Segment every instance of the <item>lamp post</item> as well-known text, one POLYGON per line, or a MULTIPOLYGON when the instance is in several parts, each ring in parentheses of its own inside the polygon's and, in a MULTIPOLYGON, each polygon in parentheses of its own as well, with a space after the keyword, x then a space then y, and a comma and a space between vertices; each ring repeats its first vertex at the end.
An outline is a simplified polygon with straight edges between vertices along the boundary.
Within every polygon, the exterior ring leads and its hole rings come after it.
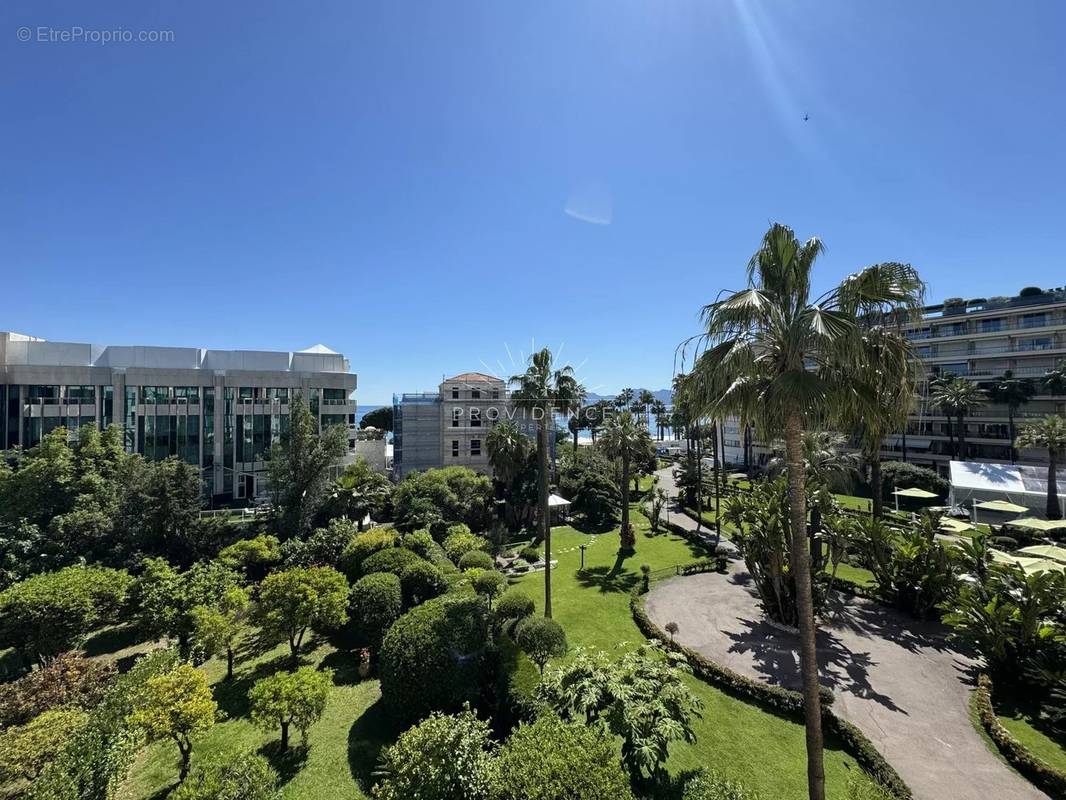
POLYGON ((580 555, 580 564, 579 571, 583 571, 585 566, 585 551, 589 545, 586 544, 579 545, 580 555))

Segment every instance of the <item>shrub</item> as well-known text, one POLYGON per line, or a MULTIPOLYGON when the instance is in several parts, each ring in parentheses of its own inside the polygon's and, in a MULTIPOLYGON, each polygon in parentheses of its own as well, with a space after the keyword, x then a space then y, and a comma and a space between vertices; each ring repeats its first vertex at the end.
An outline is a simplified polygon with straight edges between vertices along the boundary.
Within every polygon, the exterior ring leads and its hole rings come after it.
POLYGON ((569 800, 574 797, 583 800, 632 800, 633 796, 628 779, 619 762, 615 744, 602 728, 567 723, 551 712, 544 712, 531 724, 521 724, 501 749, 498 761, 499 776, 497 800, 569 800))
POLYGON ((449 533, 443 544, 445 553, 450 560, 457 564, 469 552, 478 550, 489 551, 490 543, 482 537, 473 534, 466 530, 454 530, 450 528, 449 533))
POLYGON ((328 527, 316 529, 306 540, 290 539, 283 545, 284 561, 286 566, 324 566, 337 567, 341 562, 342 557, 357 534, 358 528, 356 523, 345 518, 335 518, 329 522, 328 527))
POLYGON ((395 546, 397 537, 393 531, 379 528, 358 534, 349 542, 341 556, 340 568, 349 579, 353 581, 363 574, 370 572, 362 569, 362 564, 365 559, 377 552, 395 546))
POLYGON ((404 536, 402 540, 402 546, 411 550, 424 559, 430 560, 432 554, 437 547, 437 543, 427 529, 420 529, 404 536))
POLYGON ((533 599, 519 590, 514 588, 506 591, 497 602, 496 613, 501 619, 521 620, 532 615, 535 610, 535 603, 533 599))
POLYGON ((403 733, 393 745, 383 751, 381 761, 382 781, 374 787, 372 794, 376 800, 412 800, 419 797, 428 800, 494 800, 493 788, 497 781, 497 768, 493 755, 494 746, 488 723, 480 720, 467 708, 457 715, 431 714, 427 719, 403 733))
POLYGON ((882 496, 886 501, 892 499, 892 493, 895 489, 918 488, 935 493, 942 498, 946 498, 950 488, 948 481, 933 470, 904 462, 890 461, 882 464, 882 496))
POLYGON ((461 571, 465 571, 469 569, 475 569, 490 570, 494 568, 495 563, 492 557, 486 552, 482 550, 471 550, 464 554, 460 559, 458 563, 458 567, 461 571))
POLYGON ((87 715, 83 710, 57 708, 45 712, 26 724, 10 728, 0 735, 0 781, 22 778, 30 780, 36 779, 47 764, 56 758, 70 738, 86 724, 87 715))
POLYGON ((363 575, 375 572, 389 572, 399 576, 407 566, 425 561, 409 549, 397 547, 391 547, 377 552, 365 559, 362 565, 363 575))
POLYGON ((697 774, 686 782, 681 800, 759 800, 759 794, 746 789, 741 785, 725 778, 715 771, 711 770, 700 770, 697 774))
POLYGON ((351 624, 360 640, 376 652, 380 649, 385 633, 402 613, 403 603, 400 579, 391 573, 371 573, 358 580, 352 588, 349 601, 349 612, 351 624))
POLYGON ((399 483, 394 494, 395 519, 399 528, 406 531, 429 527, 435 538, 440 534, 432 527, 434 523, 463 523, 477 530, 485 529, 491 523, 494 509, 493 487, 490 479, 467 468, 458 466, 434 469, 410 474, 399 483))
POLYGON ((453 710, 478 696, 483 652, 487 642, 484 604, 478 597, 445 595, 418 606, 404 614, 386 633, 382 647, 380 661, 381 689, 383 700, 397 718, 407 721, 417 720, 429 712, 453 710))
POLYGON ((1035 286, 1028 286, 1021 289, 1019 293, 1019 297, 1032 297, 1044 295, 1044 291, 1041 287, 1035 286))
POLYGON ((96 567, 72 566, 56 572, 39 574, 11 586, 0 594, 0 643, 19 648, 41 663, 75 646, 81 637, 96 627, 115 621, 118 613, 126 601, 131 579, 125 571, 96 567))
POLYGON ((470 526, 464 523, 455 523, 447 526, 445 532, 445 538, 455 535, 470 535, 472 532, 470 526))
POLYGON ((288 747, 290 726, 294 726, 300 731, 305 744, 310 726, 319 720, 324 712, 333 678, 333 670, 317 670, 306 665, 292 672, 279 672, 257 681, 248 693, 251 718, 260 727, 270 731, 280 727, 281 733, 280 748, 285 751, 288 747))
POLYGON ((568 647, 564 630, 558 622, 549 618, 529 616, 520 622, 516 629, 515 641, 538 667, 543 675, 545 665, 551 658, 564 656, 568 647))
POLYGON ((536 547, 528 546, 521 549, 518 554, 518 558, 530 564, 538 562, 541 558, 540 550, 536 547))
POLYGON ((445 593, 448 588, 448 583, 440 569, 427 561, 419 560, 404 567, 400 574, 400 582, 402 589, 404 606, 408 608, 418 605, 445 593))
POLYGON ((503 588, 506 583, 506 578, 500 573, 494 570, 484 570, 474 577, 471 582, 474 590, 478 595, 486 597, 489 609, 491 610, 493 601, 503 588))
POLYGON ((282 556, 280 542, 275 535, 261 534, 253 538, 238 541, 223 549, 219 554, 219 560, 230 569, 240 572, 251 581, 258 582, 276 565, 281 561, 282 556))
POLYGON ((67 652, 54 659, 41 669, 32 672, 0 689, 0 728, 23 724, 51 709, 63 706, 91 709, 98 703, 108 689, 116 674, 115 666, 111 663, 88 659, 80 653, 67 652))
POLYGON ((236 756, 213 761, 200 768, 168 795, 168 800, 276 800, 279 796, 279 775, 262 756, 252 753, 244 753, 236 756))

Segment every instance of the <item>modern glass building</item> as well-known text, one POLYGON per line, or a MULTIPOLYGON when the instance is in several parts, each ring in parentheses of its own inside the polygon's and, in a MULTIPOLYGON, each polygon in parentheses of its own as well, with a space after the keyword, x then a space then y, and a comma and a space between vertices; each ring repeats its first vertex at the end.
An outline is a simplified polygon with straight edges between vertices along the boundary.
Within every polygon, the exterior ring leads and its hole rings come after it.
POLYGON ((0 331, 0 449, 33 447, 48 432, 63 425, 74 438, 82 425, 121 425, 127 451, 157 460, 175 455, 202 469, 207 494, 248 499, 260 493, 265 483, 265 454, 288 427, 288 404, 298 393, 305 398, 321 429, 334 425, 354 425, 356 379, 345 356, 319 345, 300 352, 228 351, 193 348, 100 345, 51 341, 0 331))

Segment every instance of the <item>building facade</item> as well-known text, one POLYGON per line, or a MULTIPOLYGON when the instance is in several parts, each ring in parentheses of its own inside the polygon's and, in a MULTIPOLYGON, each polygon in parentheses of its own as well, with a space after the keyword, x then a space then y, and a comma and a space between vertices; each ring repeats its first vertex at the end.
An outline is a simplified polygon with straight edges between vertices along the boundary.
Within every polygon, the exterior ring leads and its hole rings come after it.
POLYGON ((535 434, 535 425, 524 412, 515 407, 503 380, 483 373, 468 372, 445 379, 435 392, 394 395, 393 470, 396 478, 401 479, 413 471, 448 466, 464 466, 484 474, 492 474, 485 439, 488 433, 498 421, 511 419, 528 435, 535 434))
POLYGON ((84 424, 102 429, 114 423, 123 429, 126 450, 155 460, 175 455, 203 470, 206 494, 247 499, 261 493, 265 483, 266 453, 288 427, 288 403, 298 394, 306 400, 320 427, 354 425, 356 409, 354 395, 357 379, 345 357, 320 345, 301 352, 229 351, 192 348, 100 345, 49 341, 0 331, 0 449, 32 447, 53 429, 63 426, 73 438, 84 424))
MULTIPOLYGON (((936 379, 954 375, 973 381, 987 391, 1009 371, 1013 378, 1031 381, 1037 393, 1015 413, 1016 426, 1051 414, 1066 415, 1066 394, 1054 392, 1043 378, 1066 357, 1066 287, 1048 290, 1029 290, 1017 296, 964 301, 952 300, 926 308, 921 320, 909 325, 906 331, 927 377, 920 385, 916 406, 905 431, 884 441, 883 458, 902 461, 905 451, 907 461, 946 472, 952 456, 950 421, 930 400, 936 379)), ((971 411, 964 420, 969 461, 1009 462, 1011 454, 1007 407, 988 399, 985 405, 971 411)), ((1020 450, 1017 459, 1019 464, 1046 465, 1047 455, 1045 451, 1020 450)))

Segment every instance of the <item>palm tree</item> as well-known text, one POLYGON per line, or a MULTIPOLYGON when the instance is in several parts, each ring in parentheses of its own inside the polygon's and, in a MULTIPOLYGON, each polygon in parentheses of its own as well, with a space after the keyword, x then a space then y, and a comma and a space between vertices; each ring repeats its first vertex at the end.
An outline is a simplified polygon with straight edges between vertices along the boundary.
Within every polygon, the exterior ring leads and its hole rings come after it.
POLYGON ((621 480, 622 506, 622 521, 620 538, 622 550, 632 551, 635 547, 635 535, 630 520, 629 498, 630 494, 629 484, 631 464, 646 456, 651 446, 650 434, 646 427, 640 425, 630 412, 622 412, 612 416, 604 428, 599 445, 610 458, 621 460, 622 470, 621 480))
POLYGON ((1048 450, 1048 459, 1046 515, 1049 520, 1062 519, 1062 512, 1058 498, 1057 479, 1057 466, 1059 454, 1066 450, 1066 418, 1050 414, 1041 421, 1024 426, 1017 439, 1016 446, 1020 448, 1042 448, 1048 450))
POLYGON ((519 519, 517 506, 514 502, 515 484, 527 466, 534 444, 520 429, 516 423, 510 420, 502 420, 493 425, 486 437, 486 446, 494 476, 504 493, 505 502, 511 513, 508 521, 517 525, 519 519))
POLYGON ((960 377, 950 375, 937 381, 931 399, 934 405, 942 409, 949 420, 949 429, 951 424, 950 419, 953 415, 956 420, 955 454, 958 459, 965 461, 968 456, 965 439, 965 417, 974 409, 984 405, 986 396, 983 390, 972 382, 960 377))
POLYGON ((365 518, 369 515, 372 519, 383 511, 390 502, 392 494, 392 485, 385 475, 373 471, 364 459, 360 458, 354 463, 349 465, 334 484, 331 499, 342 515, 356 522, 358 532, 362 531, 365 518))
POLYGON ((652 401, 651 410, 655 417, 657 433, 659 442, 663 440, 667 421, 667 409, 665 403, 660 400, 656 399, 652 401))
POLYGON ((1066 395, 1066 359, 1058 362, 1056 366, 1046 372, 1042 379, 1042 383, 1048 394, 1057 396, 1066 395))
POLYGON ((649 427, 649 412, 650 408, 655 401, 654 395, 648 389, 641 389, 638 394, 637 401, 641 407, 643 417, 645 426, 649 427))
POLYGON ((1010 460, 1013 465, 1016 461, 1015 432, 1015 415, 1020 406, 1029 402, 1037 392, 1036 386, 1031 380, 1014 378, 1011 370, 1007 370, 988 390, 989 399, 993 402, 1007 406, 1008 412, 1008 430, 1010 441, 1010 460))
POLYGON ((510 382, 519 387, 511 394, 516 406, 528 411, 537 423, 538 493, 538 513, 541 536, 545 543, 545 617, 552 618, 551 596, 551 534, 549 513, 548 470, 549 430, 554 427, 553 416, 556 411, 569 412, 580 405, 584 390, 574 377, 572 366, 566 365, 556 369, 553 363, 553 355, 547 347, 529 356, 529 365, 524 373, 510 377, 510 382))
POLYGON ((631 405, 634 399, 634 390, 628 387, 621 389, 614 399, 614 407, 619 410, 624 409, 631 405))
POLYGON ((748 287, 704 307, 705 333, 698 338, 710 347, 698 357, 692 372, 699 377, 693 386, 700 414, 718 418, 734 415, 755 425, 763 437, 783 433, 787 469, 791 564, 795 572, 796 598, 800 635, 800 657, 806 728, 808 789, 811 800, 824 800, 823 740, 808 541, 802 432, 805 426, 820 422, 837 403, 845 401, 847 386, 846 368, 862 357, 859 313, 870 306, 903 307, 913 302, 901 270, 872 268, 853 275, 819 298, 811 299, 812 267, 824 245, 816 238, 800 243, 791 228, 773 223, 748 265, 748 287))
MULTIPOLYGON (((857 453, 847 451, 849 439, 846 435, 833 431, 803 431, 801 435, 802 458, 807 481, 830 487, 854 476, 860 468, 861 460, 857 453)), ((772 477, 784 473, 787 466, 785 459, 776 455, 768 464, 767 471, 772 477)))

